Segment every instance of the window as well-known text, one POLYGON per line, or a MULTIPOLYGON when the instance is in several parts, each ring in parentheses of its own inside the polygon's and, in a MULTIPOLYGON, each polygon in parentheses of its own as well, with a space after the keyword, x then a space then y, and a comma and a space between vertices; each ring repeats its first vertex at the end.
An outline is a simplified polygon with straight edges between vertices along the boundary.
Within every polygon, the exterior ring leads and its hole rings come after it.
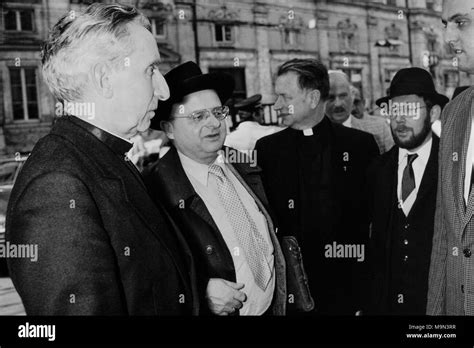
POLYGON ((285 36, 285 44, 292 46, 296 44, 296 31, 288 28, 286 28, 284 32, 285 33, 284 38, 285 36))
POLYGON ((435 1, 433 0, 426 0, 426 8, 429 10, 434 10, 435 8, 435 1))
POLYGON ((157 18, 153 18, 151 21, 152 30, 152 34, 156 37, 161 38, 165 38, 166 36, 166 24, 165 20, 157 18))
POLYGON ((4 12, 4 22, 5 30, 14 31, 34 31, 34 10, 17 10, 9 9, 4 12))
POLYGON ((37 71, 36 68, 10 68, 10 78, 12 98, 13 116, 13 120, 30 120, 39 118, 36 76, 37 71))
POLYGON ((232 34, 232 27, 228 25, 219 24, 215 24, 215 41, 221 43, 228 43, 233 41, 232 34))

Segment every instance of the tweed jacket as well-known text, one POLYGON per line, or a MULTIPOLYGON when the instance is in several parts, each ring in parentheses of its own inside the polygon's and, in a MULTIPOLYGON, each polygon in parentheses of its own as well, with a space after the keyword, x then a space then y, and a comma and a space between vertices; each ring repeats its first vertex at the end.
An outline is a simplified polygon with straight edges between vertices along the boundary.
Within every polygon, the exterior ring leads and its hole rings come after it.
POLYGON ((474 315, 474 257, 470 254, 474 246, 474 189, 470 194, 467 207, 464 200, 464 180, 466 171, 472 168, 466 168, 466 159, 470 134, 474 115, 474 87, 470 87, 446 106, 442 115, 442 128, 439 152, 439 172, 435 221, 429 280, 427 315, 474 315))

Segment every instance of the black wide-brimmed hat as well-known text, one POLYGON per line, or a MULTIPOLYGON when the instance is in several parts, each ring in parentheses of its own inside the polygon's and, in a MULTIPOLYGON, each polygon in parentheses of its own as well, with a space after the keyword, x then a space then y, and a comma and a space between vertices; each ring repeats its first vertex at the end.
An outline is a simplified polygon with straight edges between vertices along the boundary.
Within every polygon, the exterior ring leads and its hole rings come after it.
POLYGON ((185 96, 195 92, 210 89, 216 91, 223 105, 231 96, 234 89, 234 81, 231 75, 224 73, 214 73, 204 74, 196 63, 189 61, 178 66, 168 72, 164 77, 169 87, 170 93, 170 98, 165 101, 159 101, 158 107, 155 111, 155 115, 151 122, 150 128, 160 130, 160 125, 161 121, 169 120, 173 105, 182 101, 185 96))
POLYGON ((413 67, 402 69, 397 72, 393 79, 387 92, 388 95, 375 101, 376 105, 380 107, 383 103, 387 103, 391 99, 398 96, 414 94, 430 98, 437 105, 444 106, 449 100, 447 97, 441 94, 437 93, 431 74, 422 68, 413 67))

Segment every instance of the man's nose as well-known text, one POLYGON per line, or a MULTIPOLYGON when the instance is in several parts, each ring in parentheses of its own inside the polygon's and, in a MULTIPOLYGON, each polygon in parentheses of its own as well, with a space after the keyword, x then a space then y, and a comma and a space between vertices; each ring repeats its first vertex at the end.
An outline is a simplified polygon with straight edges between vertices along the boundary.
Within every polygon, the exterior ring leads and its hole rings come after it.
POLYGON ((211 112, 207 120, 209 128, 210 127, 217 128, 221 126, 221 122, 224 122, 224 120, 218 120, 212 112, 211 112))
POLYGON ((153 78, 154 86, 154 95, 160 100, 164 100, 162 101, 169 99, 170 95, 169 87, 166 81, 161 73, 156 73, 154 80, 153 78))
POLYGON ((336 97, 334 102, 334 106, 337 107, 339 107, 343 105, 343 99, 338 97, 336 97))
POLYGON ((278 110, 282 109, 283 106, 281 102, 280 103, 280 99, 282 98, 278 97, 275 102, 273 106, 274 110, 278 110))
POLYGON ((458 40, 457 30, 455 29, 453 24, 449 23, 448 24, 446 28, 445 38, 445 42, 449 44, 452 47, 458 40))

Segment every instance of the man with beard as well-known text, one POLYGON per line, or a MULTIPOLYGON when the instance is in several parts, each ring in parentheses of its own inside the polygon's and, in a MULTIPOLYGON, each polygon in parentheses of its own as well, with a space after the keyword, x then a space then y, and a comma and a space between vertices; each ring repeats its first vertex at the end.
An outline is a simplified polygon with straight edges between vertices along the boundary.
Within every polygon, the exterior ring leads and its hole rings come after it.
POLYGON ((274 209, 279 225, 280 236, 295 236, 300 244, 311 294, 314 299, 317 314, 354 315, 360 308, 363 291, 360 285, 364 283, 365 269, 364 251, 369 235, 366 205, 366 193, 364 189, 368 165, 378 153, 377 146, 372 135, 333 123, 325 116, 325 107, 329 92, 329 79, 326 67, 316 60, 308 59, 293 59, 279 67, 275 84, 276 101, 274 107, 287 129, 260 139, 257 143, 258 165, 262 168, 265 188, 270 205, 274 209), (363 251, 359 258, 347 252, 336 255, 336 250, 347 250, 353 247, 363 251))
POLYGON ((369 294, 369 314, 423 315, 426 310, 426 304, 431 247, 433 232, 437 178, 438 150, 439 138, 431 132, 431 124, 439 118, 443 107, 450 99, 437 93, 431 76, 427 71, 420 68, 401 69, 395 76, 389 90, 389 95, 375 102, 390 118, 390 126, 396 146, 388 152, 376 159, 369 169, 370 197, 369 209, 372 223, 371 244, 371 266, 373 273, 372 285, 369 294))
MULTIPOLYGON (((474 162, 474 140, 473 113, 474 88, 470 87, 448 104, 442 115, 442 134, 440 145, 438 190, 434 236, 429 281, 427 315, 474 315, 474 259, 472 252, 474 245, 474 194, 472 187, 474 180, 473 166, 474 162)), ((459 70, 470 74, 474 74, 474 2, 470 0, 444 0, 442 20, 446 30, 445 40, 453 49, 459 70)))
POLYGON ((360 119, 355 117, 351 113, 353 109, 353 100, 351 89, 351 85, 347 75, 341 71, 329 71, 330 87, 329 98, 326 107, 326 114, 332 122, 341 124, 349 128, 357 129, 373 135, 378 146, 381 154, 386 152, 394 145, 388 125, 383 118, 372 117, 365 119, 360 119))

